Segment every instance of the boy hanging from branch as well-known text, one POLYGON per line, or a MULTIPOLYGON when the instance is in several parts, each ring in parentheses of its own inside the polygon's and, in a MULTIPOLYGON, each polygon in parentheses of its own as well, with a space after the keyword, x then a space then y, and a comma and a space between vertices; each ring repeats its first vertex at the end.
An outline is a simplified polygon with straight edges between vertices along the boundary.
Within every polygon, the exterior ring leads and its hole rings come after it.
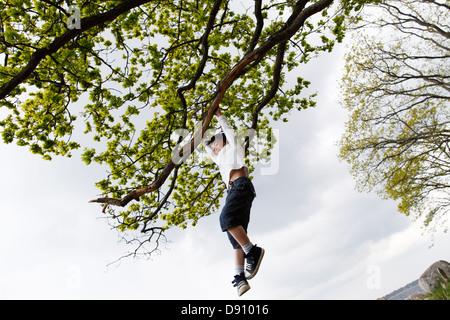
POLYGON ((247 230, 250 218, 250 212, 253 201, 256 195, 254 187, 249 177, 249 171, 244 162, 245 155, 244 148, 238 143, 237 136, 228 123, 225 117, 219 107, 215 114, 221 127, 223 132, 215 135, 209 140, 204 142, 205 148, 208 154, 218 166, 222 177, 228 188, 226 202, 222 210, 220 217, 220 223, 222 231, 227 233, 230 242, 234 249, 235 261, 235 278, 232 283, 237 289, 238 297, 247 292, 250 288, 247 280, 251 279, 256 275, 258 271, 265 252, 264 249, 252 244, 247 234, 247 230))

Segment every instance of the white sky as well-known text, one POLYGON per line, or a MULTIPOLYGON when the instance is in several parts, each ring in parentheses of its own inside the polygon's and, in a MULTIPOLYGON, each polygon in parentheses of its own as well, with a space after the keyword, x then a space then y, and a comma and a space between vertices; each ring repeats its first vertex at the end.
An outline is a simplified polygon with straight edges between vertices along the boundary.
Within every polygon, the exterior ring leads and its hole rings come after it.
MULTIPOLYGON (((314 90, 319 91, 318 105, 315 109, 294 113, 289 123, 275 125, 280 134, 280 168, 276 175, 255 175, 254 184, 258 194, 253 207, 249 232, 252 241, 265 248, 267 252, 259 274, 250 283, 252 289, 241 299, 376 299, 418 278, 427 267, 437 260, 449 260, 449 236, 436 234, 433 248, 430 235, 424 235, 420 225, 397 213, 395 202, 381 200, 375 195, 361 194, 354 191, 354 182, 343 163, 338 162, 336 142, 343 132, 346 114, 337 103, 337 86, 341 73, 343 47, 302 69, 313 81, 314 90)), ((119 242, 117 232, 109 229, 98 205, 87 203, 99 194, 93 184, 104 177, 106 169, 95 165, 85 166, 76 154, 72 159, 60 158, 47 162, 14 145, 0 144, 0 214, 2 229, 0 233, 0 299, 238 299, 231 282, 234 270, 232 250, 225 235, 219 230, 218 213, 205 218, 194 228, 170 230, 168 237, 172 242, 151 260, 124 260, 118 265, 106 267, 130 248, 119 242)))

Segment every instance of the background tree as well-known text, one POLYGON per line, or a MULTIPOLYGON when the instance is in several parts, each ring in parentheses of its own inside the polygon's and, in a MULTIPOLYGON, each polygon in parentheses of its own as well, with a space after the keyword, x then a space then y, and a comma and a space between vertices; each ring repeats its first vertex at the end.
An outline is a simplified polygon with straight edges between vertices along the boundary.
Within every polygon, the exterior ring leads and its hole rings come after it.
POLYGON ((343 95, 342 104, 352 112, 347 125, 347 130, 340 143, 341 149, 340 157, 350 163, 352 172, 357 181, 358 189, 367 191, 375 190, 384 197, 399 201, 398 209, 402 213, 423 218, 425 225, 433 230, 441 224, 445 224, 450 206, 450 80, 450 7, 446 1, 420 0, 384 1, 376 8, 369 8, 361 23, 362 30, 355 35, 351 52, 347 55, 346 72, 341 88, 343 95))
MULTIPOLYGON (((69 156, 83 145, 82 159, 88 164, 95 162, 109 167, 109 174, 97 184, 103 195, 92 202, 102 203, 112 226, 118 230, 131 232, 130 242, 136 242, 134 254, 148 254, 157 248, 165 230, 173 226, 185 227, 216 210, 225 187, 211 162, 197 154, 188 158, 200 143, 211 122, 219 104, 233 126, 257 130, 259 143, 268 148, 273 141, 270 133, 272 120, 287 121, 290 110, 307 108, 314 105, 313 97, 302 97, 301 93, 310 83, 297 75, 295 83, 286 83, 287 74, 322 51, 331 51, 336 41, 341 41, 344 35, 346 17, 360 10, 364 0, 343 0, 334 5, 332 0, 269 1, 183 0, 172 1, 138 0, 115 1, 7 0, 0 4, 1 35, 0 42, 0 105, 2 109, 0 125, 3 141, 29 147, 30 151, 49 160, 55 155, 69 156), (143 245, 152 242, 152 246, 146 250, 143 245), (118 212, 116 206, 125 207, 118 212)), ((259 153, 248 144, 249 152, 259 153)))

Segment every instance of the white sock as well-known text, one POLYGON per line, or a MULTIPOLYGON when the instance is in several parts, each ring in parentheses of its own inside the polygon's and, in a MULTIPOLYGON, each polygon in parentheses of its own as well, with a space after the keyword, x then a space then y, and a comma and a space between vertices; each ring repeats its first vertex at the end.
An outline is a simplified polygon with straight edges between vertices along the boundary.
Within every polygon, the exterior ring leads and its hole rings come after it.
POLYGON ((242 248, 245 254, 248 254, 253 247, 253 246, 252 242, 248 242, 246 245, 242 246, 242 248))
POLYGON ((244 273, 244 265, 236 265, 235 268, 235 273, 236 275, 240 275, 240 274, 244 273))

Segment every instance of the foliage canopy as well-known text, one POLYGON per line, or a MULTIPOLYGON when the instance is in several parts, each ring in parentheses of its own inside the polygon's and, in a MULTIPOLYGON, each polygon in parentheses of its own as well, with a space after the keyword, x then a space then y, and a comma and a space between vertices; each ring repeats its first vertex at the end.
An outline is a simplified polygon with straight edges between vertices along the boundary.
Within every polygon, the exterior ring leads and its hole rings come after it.
MULTIPOLYGON (((212 162, 197 155, 179 162, 173 161, 173 156, 185 143, 191 153, 198 147, 201 137, 214 122, 213 115, 219 104, 230 121, 236 128, 257 130, 260 144, 267 150, 272 142, 271 125, 274 120, 288 121, 290 112, 314 106, 313 96, 302 98, 302 92, 311 82, 296 75, 299 66, 306 63, 320 52, 329 52, 344 36, 347 18, 356 15, 367 0, 343 0, 333 5, 333 0, 271 1, 179 0, 175 1, 135 0, 119 1, 5 0, 0 3, 0 105, 1 109, 0 127, 3 141, 29 147, 30 151, 49 160, 55 155, 71 156, 74 150, 82 149, 82 160, 88 164, 95 162, 109 167, 109 174, 97 184, 104 197, 96 201, 105 204, 112 225, 122 231, 135 230, 143 236, 138 246, 153 240, 158 242, 164 230, 173 226, 187 227, 217 209, 224 187, 212 162), (126 208, 118 212, 108 205, 118 204, 126 208), (288 76, 297 80, 288 82, 288 76)), ((247 150, 257 158, 260 152, 249 145, 247 150)))
POLYGON ((423 219, 425 225, 434 231, 441 224, 445 225, 450 205, 450 115, 449 111, 450 91, 450 31, 449 27, 450 15, 448 1, 419 0, 384 1, 364 17, 364 30, 356 34, 353 49, 347 54, 346 73, 342 83, 343 105, 351 111, 351 116, 347 124, 347 129, 341 141, 341 158, 347 160, 360 190, 377 190, 383 197, 399 201, 398 209, 402 213, 423 219))

